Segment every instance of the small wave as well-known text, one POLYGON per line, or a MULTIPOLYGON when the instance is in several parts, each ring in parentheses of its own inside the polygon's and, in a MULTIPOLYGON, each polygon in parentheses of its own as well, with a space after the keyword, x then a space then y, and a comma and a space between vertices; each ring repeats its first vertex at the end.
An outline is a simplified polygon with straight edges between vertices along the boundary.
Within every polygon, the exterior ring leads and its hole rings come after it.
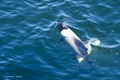
POLYGON ((100 47, 107 48, 116 48, 120 46, 119 44, 108 45, 106 44, 101 44, 100 47))
POLYGON ((89 40, 88 43, 93 45, 98 46, 100 44, 100 40, 95 38, 93 38, 89 40))
POLYGON ((91 38, 93 39, 88 40, 86 44, 85 45, 88 49, 88 54, 90 54, 92 50, 91 44, 95 46, 101 45, 100 44, 100 40, 96 38, 91 38))

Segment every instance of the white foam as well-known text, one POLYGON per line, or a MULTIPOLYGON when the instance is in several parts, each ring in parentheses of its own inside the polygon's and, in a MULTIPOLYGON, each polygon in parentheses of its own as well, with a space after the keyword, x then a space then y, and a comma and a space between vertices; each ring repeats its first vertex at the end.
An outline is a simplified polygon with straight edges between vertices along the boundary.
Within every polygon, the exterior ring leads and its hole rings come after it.
POLYGON ((87 42, 93 45, 98 46, 100 44, 100 40, 95 38, 93 38, 91 39, 87 42))

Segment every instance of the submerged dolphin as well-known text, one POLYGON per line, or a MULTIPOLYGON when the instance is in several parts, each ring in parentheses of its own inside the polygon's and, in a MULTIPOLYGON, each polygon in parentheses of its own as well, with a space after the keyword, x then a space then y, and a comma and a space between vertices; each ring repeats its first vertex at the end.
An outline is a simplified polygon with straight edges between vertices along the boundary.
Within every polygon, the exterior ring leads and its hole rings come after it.
POLYGON ((83 43, 77 35, 69 28, 65 25, 66 24, 61 23, 57 25, 59 26, 58 27, 60 32, 62 36, 62 37, 59 42, 62 42, 64 40, 72 47, 77 54, 76 58, 77 57, 81 57, 90 64, 90 70, 92 70, 98 66, 94 65, 93 64, 88 57, 88 53, 87 50, 88 50, 84 45, 83 43))

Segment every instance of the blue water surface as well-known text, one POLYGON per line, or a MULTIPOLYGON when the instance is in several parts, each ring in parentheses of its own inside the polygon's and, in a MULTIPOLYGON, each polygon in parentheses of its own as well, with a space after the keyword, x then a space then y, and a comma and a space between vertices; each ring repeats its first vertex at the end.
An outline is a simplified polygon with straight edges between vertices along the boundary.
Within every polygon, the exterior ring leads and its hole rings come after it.
POLYGON ((0 0, 0 80, 120 80, 120 0, 0 0), (93 62, 99 64, 99 68, 92 71, 89 70, 89 65, 84 61, 80 64, 89 74, 78 74, 78 76, 74 77, 74 74, 76 74, 77 70, 76 62, 74 57, 72 48, 65 42, 62 44, 58 44, 58 42, 61 37, 57 25, 58 22, 63 22, 67 24, 71 30, 75 32, 84 43, 92 38, 100 39, 100 46, 92 46, 92 51, 89 57, 93 62))

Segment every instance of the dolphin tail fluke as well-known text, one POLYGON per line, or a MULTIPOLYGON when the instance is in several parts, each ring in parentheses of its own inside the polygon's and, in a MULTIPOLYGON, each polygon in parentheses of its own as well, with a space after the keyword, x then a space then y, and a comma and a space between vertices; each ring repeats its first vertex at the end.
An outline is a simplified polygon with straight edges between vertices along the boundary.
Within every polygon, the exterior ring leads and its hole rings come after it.
POLYGON ((90 67, 90 71, 91 71, 99 67, 97 64, 91 64, 90 67))

